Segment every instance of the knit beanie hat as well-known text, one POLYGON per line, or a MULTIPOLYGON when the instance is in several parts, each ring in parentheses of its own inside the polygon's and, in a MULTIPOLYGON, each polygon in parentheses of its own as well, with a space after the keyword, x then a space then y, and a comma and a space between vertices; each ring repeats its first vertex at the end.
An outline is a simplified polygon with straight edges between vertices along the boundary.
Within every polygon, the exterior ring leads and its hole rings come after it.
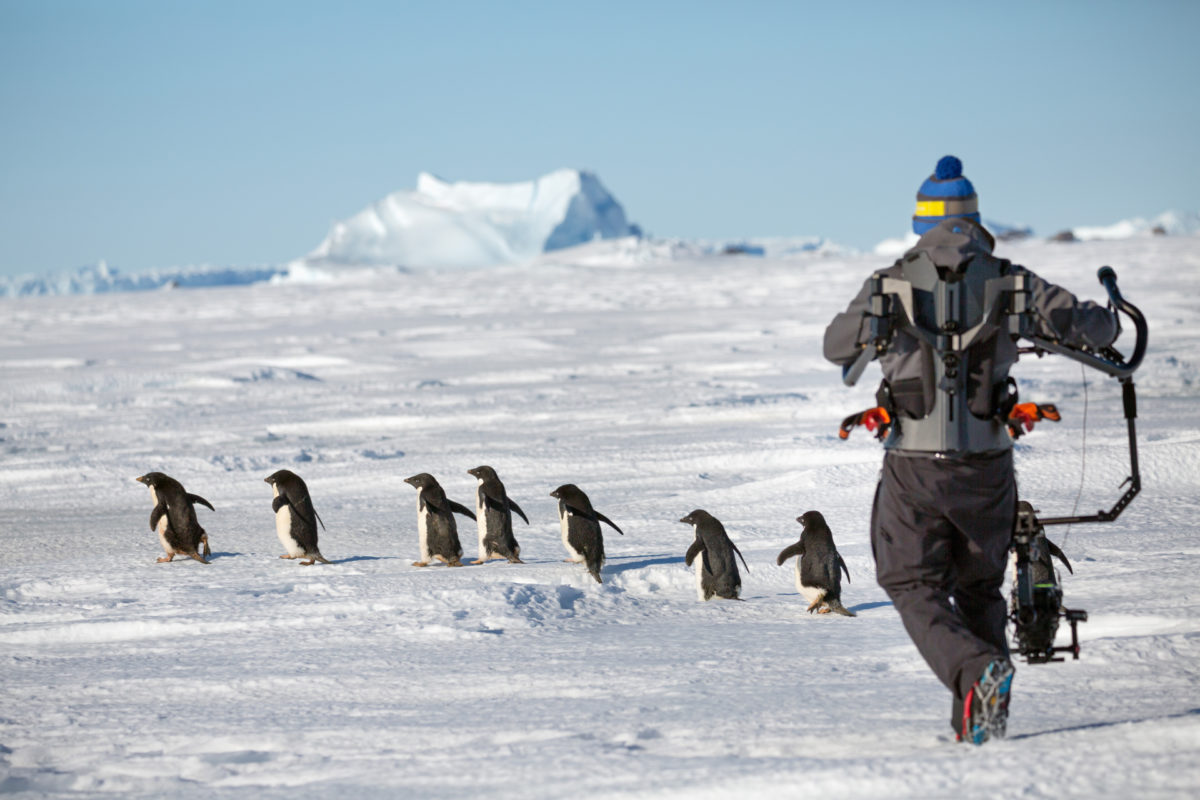
POLYGON ((976 193, 971 183, 962 173, 962 163, 957 157, 946 155, 938 161, 934 174, 924 181, 917 194, 916 212, 911 220, 915 234, 922 235, 946 218, 963 217, 979 222, 978 203, 976 193))

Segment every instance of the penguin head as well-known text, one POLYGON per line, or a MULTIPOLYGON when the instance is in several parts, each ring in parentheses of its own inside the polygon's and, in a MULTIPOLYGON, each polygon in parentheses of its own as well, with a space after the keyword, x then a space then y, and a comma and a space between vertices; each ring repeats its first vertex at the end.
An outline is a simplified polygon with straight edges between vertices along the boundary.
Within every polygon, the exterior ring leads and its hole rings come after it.
POLYGON ((498 476, 496 472, 492 467, 486 465, 483 465, 467 470, 468 473, 482 481, 494 480, 498 480, 498 476))
POLYGON ((803 525, 805 529, 813 528, 815 530, 819 530, 823 528, 827 528, 827 524, 819 511, 811 510, 796 518, 796 521, 803 525))
POLYGON ((573 484, 562 484, 550 493, 550 496, 558 499, 565 500, 581 491, 573 484))
POLYGON ((436 480, 430 473, 419 473, 403 480, 418 490, 438 484, 436 480))
POLYGON ((163 473, 155 471, 156 472, 149 472, 134 479, 148 487, 156 487, 171 479, 163 473))
POLYGON ((702 509, 695 509, 686 516, 680 519, 679 522, 692 525, 697 525, 712 518, 711 514, 702 509))
POLYGON ((298 478, 294 473, 285 469, 281 469, 264 479, 265 482, 272 485, 284 485, 298 478))

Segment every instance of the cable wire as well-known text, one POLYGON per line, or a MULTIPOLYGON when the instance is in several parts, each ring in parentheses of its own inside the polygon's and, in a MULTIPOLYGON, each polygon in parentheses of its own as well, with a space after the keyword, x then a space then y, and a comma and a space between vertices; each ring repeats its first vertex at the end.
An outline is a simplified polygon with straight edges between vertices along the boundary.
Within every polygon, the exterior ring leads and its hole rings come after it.
MULTIPOLYGON (((1084 403, 1083 408, 1081 432, 1081 469, 1079 486, 1071 514, 1072 517, 1076 516, 1084 487, 1086 475, 1086 442, 1088 407, 1088 383, 1086 379, 1086 369, 1080 364, 1084 403)), ((1072 525, 1068 524, 1061 547, 1065 549, 1072 525)))

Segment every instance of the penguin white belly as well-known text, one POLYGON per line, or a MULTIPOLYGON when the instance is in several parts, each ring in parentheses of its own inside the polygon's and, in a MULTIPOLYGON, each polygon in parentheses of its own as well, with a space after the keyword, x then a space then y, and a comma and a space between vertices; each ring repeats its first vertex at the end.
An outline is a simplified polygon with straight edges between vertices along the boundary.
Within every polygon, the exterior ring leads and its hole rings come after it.
POLYGON ((702 601, 706 600, 704 588, 702 584, 706 561, 706 553, 702 549, 694 561, 695 571, 695 580, 698 599, 702 601))
POLYGON ((284 504, 276 513, 276 529, 278 538, 288 555, 295 557, 301 557, 305 555, 303 548, 295 541, 291 534, 292 516, 290 506, 284 504))
POLYGON ((571 561, 578 562, 582 562, 586 559, 569 543, 569 520, 570 514, 566 512, 560 512, 560 522, 562 542, 568 554, 571 561))
POLYGON ((477 491, 476 514, 478 537, 478 558, 481 560, 487 560, 489 554, 485 545, 485 538, 487 531, 487 519, 486 517, 487 509, 482 492, 477 491))
POLYGON ((432 556, 429 550, 428 539, 428 521, 429 513, 422 508, 421 496, 424 489, 418 489, 417 498, 418 520, 419 550, 419 557, 421 562, 429 562, 432 556))
MULTIPOLYGON (((300 557, 305 555, 304 551, 291 535, 292 518, 290 505, 285 504, 277 511, 275 517, 277 537, 287 554, 293 557, 300 557)), ((272 485, 274 497, 279 498, 279 490, 277 486, 272 485)))
MULTIPOLYGON (((159 520, 155 530, 160 539, 160 543, 164 551, 168 556, 174 553, 173 547, 168 542, 166 538, 166 534, 169 524, 168 514, 164 513, 159 520)), ((150 488, 153 507, 157 507, 159 503, 155 489, 151 486, 150 488)))
POLYGON ((807 600, 810 605, 822 601, 827 593, 826 589, 813 586, 808 586, 802 583, 800 565, 798 560, 796 565, 795 574, 795 581, 798 592, 807 600))

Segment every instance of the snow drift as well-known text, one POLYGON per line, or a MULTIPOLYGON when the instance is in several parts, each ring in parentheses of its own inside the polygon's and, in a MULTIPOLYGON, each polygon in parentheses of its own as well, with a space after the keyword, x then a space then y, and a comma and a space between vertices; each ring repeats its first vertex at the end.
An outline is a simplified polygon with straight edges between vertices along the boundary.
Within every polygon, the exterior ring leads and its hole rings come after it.
POLYGON ((468 268, 529 261, 540 254, 592 241, 634 235, 640 231, 627 222, 624 210, 593 173, 563 168, 535 180, 508 184, 464 182, 451 183, 427 173, 419 174, 415 191, 396 191, 345 221, 335 223, 327 238, 301 262, 311 266, 412 266, 422 268, 468 268))

